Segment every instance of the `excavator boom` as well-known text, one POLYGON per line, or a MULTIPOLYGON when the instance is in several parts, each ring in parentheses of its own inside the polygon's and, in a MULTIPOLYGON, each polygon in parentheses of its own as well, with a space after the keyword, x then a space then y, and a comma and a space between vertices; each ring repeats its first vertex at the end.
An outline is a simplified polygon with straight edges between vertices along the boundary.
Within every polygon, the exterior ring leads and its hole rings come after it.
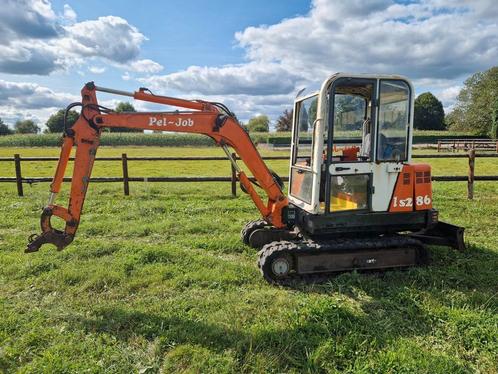
POLYGON ((203 134, 210 137, 223 148, 236 170, 242 187, 250 196, 266 222, 277 228, 286 227, 283 217, 283 209, 289 204, 278 182, 266 165, 246 131, 241 127, 236 118, 226 107, 221 104, 202 101, 194 101, 156 95, 143 88, 134 93, 99 87, 90 82, 82 88, 82 103, 73 103, 69 106, 82 106, 81 115, 73 126, 65 129, 63 143, 55 175, 51 184, 49 201, 41 216, 41 235, 31 237, 25 252, 36 252, 43 244, 51 243, 61 250, 73 241, 79 224, 83 206, 102 130, 113 127, 203 134), (96 96, 98 91, 119 95, 129 96, 135 99, 188 109, 184 111, 117 113, 99 105, 96 96), (56 196, 60 191, 69 158, 74 145, 76 149, 69 201, 67 208, 55 204, 56 196), (266 192, 268 199, 266 203, 260 197, 249 178, 238 166, 232 157, 227 147, 232 147, 253 175, 259 186, 266 192), (52 215, 65 221, 64 231, 54 229, 51 224, 52 215))

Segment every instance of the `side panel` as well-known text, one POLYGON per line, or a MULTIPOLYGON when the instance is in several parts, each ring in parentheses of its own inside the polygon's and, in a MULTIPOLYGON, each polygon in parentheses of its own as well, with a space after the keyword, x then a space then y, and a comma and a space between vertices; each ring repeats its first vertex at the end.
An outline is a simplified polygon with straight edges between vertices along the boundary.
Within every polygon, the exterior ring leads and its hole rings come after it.
POLYGON ((428 210, 432 209, 432 191, 430 165, 426 164, 417 164, 413 165, 404 165, 402 171, 398 176, 396 184, 389 207, 389 212, 407 212, 417 210, 428 210))
POLYGON ((431 170, 430 165, 426 164, 414 164, 413 167, 415 176, 414 189, 414 202, 415 210, 425 210, 432 209, 432 195, 431 174, 431 170))

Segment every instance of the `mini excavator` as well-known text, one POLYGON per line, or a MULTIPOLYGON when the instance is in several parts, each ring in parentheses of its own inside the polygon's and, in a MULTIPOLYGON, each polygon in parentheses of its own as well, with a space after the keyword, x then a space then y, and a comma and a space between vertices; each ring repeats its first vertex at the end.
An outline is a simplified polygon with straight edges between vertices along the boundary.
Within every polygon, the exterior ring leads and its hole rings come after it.
POLYGON ((282 179, 267 167, 247 132, 239 123, 235 115, 224 104, 199 100, 188 100, 156 95, 144 87, 133 93, 96 86, 92 81, 83 86, 81 103, 72 103, 65 111, 80 105, 81 114, 73 126, 65 128, 60 157, 50 189, 49 200, 41 215, 41 234, 31 236, 25 252, 36 252, 43 244, 51 243, 61 250, 72 242, 77 231, 102 129, 115 127, 203 134, 212 138, 225 152, 237 173, 241 189, 250 196, 261 215, 261 219, 247 223, 240 233, 244 243, 260 250, 258 265, 263 276, 268 282, 283 285, 298 281, 317 281, 338 272, 403 268, 428 262, 427 244, 450 246, 460 250, 464 249, 463 228, 439 221, 438 212, 432 205, 431 170, 428 164, 411 164, 413 124, 414 90, 410 80, 398 75, 364 75, 337 73, 325 80, 318 92, 295 99, 294 107, 288 195, 284 195, 282 179), (118 113, 98 104, 96 92, 127 96, 135 99, 181 108, 181 111, 118 113), (68 208, 55 204, 73 146, 76 147, 68 208), (231 146, 252 174, 253 179, 240 168, 230 151, 231 146), (53 215, 65 221, 64 231, 53 228, 51 222, 53 215), (259 194, 266 193, 265 201, 259 194))

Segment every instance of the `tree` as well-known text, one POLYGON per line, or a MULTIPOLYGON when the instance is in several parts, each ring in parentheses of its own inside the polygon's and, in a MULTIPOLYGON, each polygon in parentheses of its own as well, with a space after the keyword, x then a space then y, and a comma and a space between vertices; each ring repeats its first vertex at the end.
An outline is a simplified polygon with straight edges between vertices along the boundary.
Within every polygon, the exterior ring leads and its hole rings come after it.
POLYGON ((7 135, 8 135, 12 134, 12 130, 3 122, 1 118, 0 119, 0 136, 7 135))
POLYGON ((291 131, 292 130, 293 110, 288 110, 286 109, 281 116, 277 119, 276 126, 276 131, 281 132, 287 131, 291 131))
POLYGON ((34 122, 34 121, 28 119, 26 120, 19 120, 15 123, 14 128, 16 133, 23 134, 34 134, 39 133, 40 129, 34 122))
POLYGON ((136 110, 132 104, 128 102, 119 102, 115 109, 115 112, 119 113, 128 112, 136 112, 136 110))
POLYGON ((494 103, 493 113, 492 120, 492 125, 491 130, 489 134, 492 139, 497 140, 498 140, 498 97, 496 97, 494 103))
MULTIPOLYGON (((50 116, 46 123, 47 128, 44 132, 55 133, 60 133, 64 131, 64 116, 65 110, 61 109, 54 114, 50 116)), ((67 126, 68 128, 72 127, 79 117, 79 113, 70 109, 67 116, 67 126)))
POLYGON ((269 118, 265 115, 260 115, 250 119, 247 125, 248 128, 250 132, 269 132, 269 118))
POLYGON ((415 101, 414 114, 414 125, 415 129, 430 130, 445 130, 445 121, 444 123, 445 116, 442 103, 430 92, 419 94, 415 101))
MULTIPOLYGON (((120 113, 132 112, 136 112, 135 108, 134 107, 131 103, 127 102, 119 102, 115 109, 115 112, 120 113)), ((109 132, 143 132, 143 130, 141 129, 123 128, 115 127, 111 127, 109 132)))
POLYGON ((490 135, 493 123, 493 116, 495 101, 498 96, 498 65, 484 72, 477 72, 467 79, 457 98, 457 102, 453 111, 452 115, 454 122, 451 129, 465 131, 470 131, 478 135, 490 135))

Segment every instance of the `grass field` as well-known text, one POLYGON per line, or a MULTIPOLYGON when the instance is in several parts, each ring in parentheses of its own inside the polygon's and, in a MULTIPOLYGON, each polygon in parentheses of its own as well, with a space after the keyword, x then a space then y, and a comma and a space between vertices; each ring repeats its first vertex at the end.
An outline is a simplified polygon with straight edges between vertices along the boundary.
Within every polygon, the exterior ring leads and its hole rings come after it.
MULTIPOLYGON (((0 184, 0 372, 63 373, 249 372, 473 373, 496 373, 498 369, 498 233, 496 227, 498 216, 498 184, 494 182, 476 182, 474 202, 466 200, 466 183, 436 183, 434 187, 435 204, 441 211, 441 219, 466 227, 468 250, 462 253, 440 247, 431 247, 433 261, 428 267, 371 274, 345 273, 322 285, 301 286, 291 289, 270 286, 262 279, 256 266, 256 252, 240 243, 239 232, 244 223, 257 217, 256 209, 244 194, 232 199, 229 183, 131 183, 131 196, 123 197, 121 184, 95 184, 90 186, 81 225, 75 243, 60 253, 49 247, 30 255, 22 253, 28 235, 39 230, 39 215, 48 195, 48 184, 25 186, 25 198, 16 197, 15 184, 0 184)), ((207 175, 229 175, 228 162, 177 162, 130 163, 130 176, 207 175)), ((222 155, 220 150, 212 148, 102 148, 98 156, 119 155, 222 155)), ((466 174, 466 160, 430 160, 436 174, 466 174)), ((58 149, 27 148, 23 149, 1 148, 0 156, 23 155, 58 155, 58 149)), ((54 164, 26 164, 22 173, 27 176, 52 176, 54 164)), ((97 162, 94 176, 120 176, 120 162, 97 162)), ((498 159, 477 159, 477 174, 496 174, 498 159)), ((0 176, 13 176, 12 163, 0 163, 0 176)), ((287 172, 287 162, 279 161, 269 164, 284 176, 287 172)), ((63 193, 58 202, 65 202, 63 193)))

